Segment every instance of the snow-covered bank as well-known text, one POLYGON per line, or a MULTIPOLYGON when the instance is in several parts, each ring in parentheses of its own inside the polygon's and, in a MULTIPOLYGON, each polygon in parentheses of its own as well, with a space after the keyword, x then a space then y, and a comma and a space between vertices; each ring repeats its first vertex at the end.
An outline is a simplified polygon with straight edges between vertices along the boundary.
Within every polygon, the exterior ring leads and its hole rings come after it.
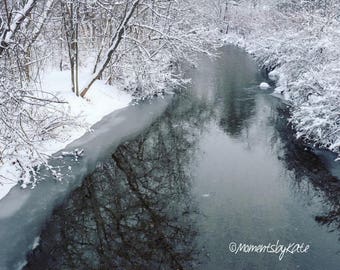
POLYGON ((168 89, 180 86, 184 83, 179 67, 179 60, 193 63, 197 54, 203 53, 210 54, 210 49, 214 41, 207 33, 214 21, 207 16, 203 16, 203 11, 211 4, 201 5, 207 1, 201 1, 197 6, 197 0, 183 1, 142 1, 138 0, 108 1, 71 1, 49 1, 9 1, 7 5, 0 5, 0 183, 5 191, 20 179, 26 184, 30 178, 30 173, 34 174, 35 165, 46 161, 52 153, 81 134, 104 115, 127 104, 132 98, 128 95, 124 98, 118 95, 118 91, 111 93, 104 83, 118 86, 138 100, 162 94, 168 89), (60 74, 43 75, 51 66, 55 69, 69 70, 60 74), (73 97, 70 89, 86 98, 88 102, 73 97), (86 66, 92 72, 83 72, 86 66), (71 106, 62 104, 65 99, 71 106), (42 86, 39 85, 41 76, 43 77, 42 86), (86 78, 86 84, 81 78, 86 78))
POLYGON ((156 98, 147 102, 141 102, 135 106, 128 106, 122 109, 116 111, 106 116, 100 121, 92 126, 93 131, 87 133, 79 139, 67 145, 63 151, 70 152, 77 148, 84 150, 84 156, 80 159, 70 156, 65 157, 65 159, 52 159, 49 163, 57 169, 63 177, 61 182, 56 182, 53 171, 47 171, 44 167, 37 177, 40 181, 33 190, 23 189, 16 185, 0 202, 0 269, 20 269, 25 263, 27 254, 30 252, 45 223, 50 216, 53 209, 63 201, 69 193, 80 186, 86 176, 90 174, 95 170, 98 160, 102 160, 111 155, 120 144, 134 137, 152 124, 159 116, 163 114, 171 100, 171 95, 166 98, 156 98))
POLYGON ((275 2, 265 4, 260 4, 255 7, 245 1, 239 4, 230 7, 227 18, 227 33, 225 37, 226 43, 230 43, 241 47, 254 56, 264 70, 268 71, 271 79, 276 81, 275 94, 280 94, 292 104, 291 119, 297 132, 297 136, 313 143, 318 146, 340 154, 340 47, 338 46, 340 38, 340 21, 331 14, 336 13, 336 9, 330 7, 326 10, 310 9, 299 8, 295 6, 291 9, 283 9, 275 2))
MULTIPOLYGON (((129 94, 120 90, 116 87, 110 86, 103 81, 97 81, 85 99, 76 96, 71 90, 70 76, 69 71, 49 71, 43 76, 40 88, 50 96, 56 96, 61 101, 66 102, 57 105, 59 111, 68 116, 69 122, 53 130, 53 136, 46 140, 36 139, 31 146, 37 150, 33 152, 27 151, 12 151, 14 154, 7 156, 3 159, 3 163, 0 167, 0 199, 6 195, 11 188, 21 180, 25 186, 30 180, 29 173, 32 168, 47 160, 50 155, 62 149, 68 144, 83 135, 92 125, 100 120, 106 115, 114 111, 127 106, 132 101, 132 96, 129 94)), ((87 71, 80 72, 80 84, 85 83, 89 75, 87 71)))

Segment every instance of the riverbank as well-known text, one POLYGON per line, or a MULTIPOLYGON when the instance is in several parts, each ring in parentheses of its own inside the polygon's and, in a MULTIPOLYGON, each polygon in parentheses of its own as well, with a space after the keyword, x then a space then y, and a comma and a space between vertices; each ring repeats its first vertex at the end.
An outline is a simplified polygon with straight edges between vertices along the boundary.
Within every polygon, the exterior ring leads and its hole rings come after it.
POLYGON ((253 56, 264 70, 268 72, 269 78, 276 83, 274 93, 280 95, 292 104, 290 120, 297 132, 296 136, 318 147, 327 149, 338 154, 338 160, 340 156, 340 64, 338 60, 340 56, 340 51, 336 44, 340 37, 340 22, 334 16, 327 17, 315 11, 279 11, 277 6, 263 5, 245 8, 246 4, 231 6, 228 15, 227 34, 223 37, 226 43, 236 45, 244 49, 253 56))
MULTIPOLYGON (((336 219, 339 202, 338 190, 334 179, 319 158, 294 139, 285 117, 286 106, 258 86, 263 79, 256 64, 244 51, 233 46, 228 46, 220 50, 220 57, 213 60, 203 57, 191 74, 192 83, 188 90, 173 96, 163 112, 156 113, 153 121, 133 137, 123 137, 114 148, 108 142, 122 130, 121 126, 106 126, 121 117, 113 115, 97 130, 101 137, 91 134, 93 141, 92 147, 85 139, 85 153, 100 147, 107 152, 106 158, 97 159, 86 154, 72 170, 73 180, 64 179, 63 184, 48 181, 42 182, 32 191, 22 191, 34 194, 21 209, 4 222, 0 218, 0 228, 9 228, 10 234, 0 232, 0 242, 4 244, 2 254, 0 246, 0 262, 12 269, 15 262, 26 260, 25 270, 48 269, 73 269, 75 264, 79 269, 174 269, 252 269, 255 265, 259 269, 302 269, 317 270, 321 269, 338 270, 339 257, 337 253, 339 245, 336 219), (284 247, 294 242, 311 246, 306 254, 285 254, 283 259, 279 262, 279 254, 235 254, 228 246, 242 244, 274 244, 278 242, 284 247), (70 192, 60 204, 51 203, 51 194, 60 199, 61 195, 54 190, 66 189, 70 192), (34 236, 39 236, 39 245, 25 257, 28 249, 22 241, 34 242, 34 236), (44 216, 42 230, 31 231, 40 226, 36 212, 44 216), (335 227, 320 226, 333 218, 335 227), (51 215, 46 214, 46 204, 54 208, 51 215), (105 245, 101 245, 102 235, 106 235, 105 245), (10 249, 6 243, 19 243, 10 249), (89 169, 88 160, 92 160, 93 167, 89 169), (17 220, 21 226, 11 226, 17 220)), ((164 99, 152 99, 156 103, 126 119, 129 110, 137 110, 142 104, 131 106, 119 112, 123 118, 122 124, 132 127, 141 122, 140 117, 155 111, 155 105, 164 99)))
MULTIPOLYGON (((17 152, 13 151, 14 154, 5 158, 0 168, 0 199, 4 197, 9 191, 14 186, 20 181, 24 187, 31 182, 31 172, 34 167, 44 164, 51 155, 62 149, 67 145, 83 135, 96 123, 101 120, 104 116, 129 105, 132 100, 132 96, 118 87, 106 85, 104 81, 97 81, 85 99, 76 96, 71 90, 71 83, 69 77, 69 71, 61 71, 50 70, 42 78, 40 88, 50 96, 56 96, 61 103, 57 105, 57 112, 67 117, 68 121, 61 126, 55 129, 52 136, 46 140, 42 139, 37 139, 32 143, 32 147, 36 150, 35 152, 25 151, 17 152)), ((80 78, 80 84, 85 83, 90 73, 86 70, 82 70, 80 78)), ((52 115, 55 112, 51 111, 52 115)))

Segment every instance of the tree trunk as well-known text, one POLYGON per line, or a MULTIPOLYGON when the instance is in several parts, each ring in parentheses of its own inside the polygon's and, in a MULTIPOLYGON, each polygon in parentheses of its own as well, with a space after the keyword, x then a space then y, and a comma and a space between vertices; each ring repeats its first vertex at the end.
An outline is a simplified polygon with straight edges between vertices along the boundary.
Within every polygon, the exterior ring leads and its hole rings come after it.
POLYGON ((73 0, 72 2, 68 3, 61 2, 64 12, 63 17, 66 39, 68 47, 68 51, 70 64, 71 79, 72 87, 72 91, 79 97, 79 61, 78 40, 79 36, 78 35, 79 21, 78 23, 79 15, 79 8, 77 0, 73 0))
POLYGON ((132 16, 140 1, 141 0, 135 0, 130 8, 130 10, 126 12, 124 17, 116 31, 111 41, 111 45, 107 52, 106 53, 103 61, 102 62, 99 66, 97 70, 92 76, 92 77, 86 87, 81 91, 80 96, 84 97, 90 88, 97 79, 100 78, 103 72, 110 62, 111 59, 113 54, 114 54, 118 47, 121 41, 127 25, 132 16))
POLYGON ((22 9, 12 13, 15 14, 15 15, 13 20, 8 22, 8 27, 4 29, 4 30, 0 35, 0 57, 1 57, 5 50, 8 48, 9 44, 19 29, 24 20, 28 17, 32 10, 35 6, 37 4, 38 0, 29 0, 22 9))

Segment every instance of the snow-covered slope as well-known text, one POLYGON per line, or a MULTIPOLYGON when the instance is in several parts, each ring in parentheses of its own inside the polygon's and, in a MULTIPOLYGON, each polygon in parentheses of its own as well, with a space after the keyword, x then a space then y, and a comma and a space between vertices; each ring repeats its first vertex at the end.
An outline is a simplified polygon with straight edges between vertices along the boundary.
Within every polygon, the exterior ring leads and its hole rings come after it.
MULTIPOLYGON (((40 87, 43 91, 55 96, 60 100, 65 101, 65 104, 61 104, 59 109, 64 111, 70 118, 72 124, 65 124, 54 131, 55 137, 42 141, 38 141, 33 145, 46 161, 50 155, 62 149, 68 144, 78 138, 91 128, 91 126, 102 119, 102 117, 118 109, 125 107, 131 102, 132 98, 129 94, 120 90, 116 87, 106 85, 104 81, 97 81, 88 93, 85 99, 78 97, 71 91, 70 76, 69 71, 49 71, 43 76, 40 87)), ((4 159, 0 169, 0 199, 5 196, 12 187, 17 184, 18 180, 22 180, 24 186, 29 180, 29 169, 43 161, 29 152, 21 152, 16 156, 11 156, 11 158, 4 159)), ((85 70, 80 72, 80 85, 82 85, 89 76, 89 72, 85 70)))
POLYGON ((321 11, 326 12, 325 10, 311 10, 298 9, 287 12, 280 11, 276 5, 259 5, 253 8, 247 1, 243 2, 230 8, 228 18, 228 33, 225 37, 225 41, 242 47, 255 57, 260 65, 269 72, 270 78, 276 81, 275 94, 281 95, 292 104, 291 119, 297 132, 297 136, 303 138, 317 146, 333 151, 340 155, 340 50, 339 44, 340 36, 340 22, 334 14, 337 10, 328 9, 329 16, 324 16, 321 11))

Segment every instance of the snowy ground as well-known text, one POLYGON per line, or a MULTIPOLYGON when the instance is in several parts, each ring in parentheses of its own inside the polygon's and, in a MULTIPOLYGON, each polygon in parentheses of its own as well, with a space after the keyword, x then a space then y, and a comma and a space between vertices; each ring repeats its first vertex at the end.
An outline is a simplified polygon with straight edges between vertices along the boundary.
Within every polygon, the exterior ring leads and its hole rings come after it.
MULTIPOLYGON (((69 143, 83 135, 94 124, 102 119, 106 115, 114 111, 127 106, 132 101, 132 96, 114 87, 107 85, 102 81, 97 81, 90 90, 85 99, 76 96, 71 91, 70 75, 68 71, 51 71, 46 73, 41 81, 41 89, 58 97, 59 99, 67 102, 67 104, 62 105, 62 109, 66 111, 69 116, 74 120, 75 125, 66 125, 57 130, 57 137, 43 142, 37 142, 34 146, 46 157, 62 149, 69 143)), ((4 197, 15 184, 16 186, 22 172, 13 159, 5 159, 3 164, 0 167, 0 199, 4 197)), ((23 160, 20 160, 23 165, 28 164, 31 166, 38 165, 28 156, 23 155, 23 160)), ((80 85, 82 85, 89 76, 89 72, 83 71, 80 74, 80 85)), ((22 180, 26 183, 29 181, 27 173, 22 180)))

